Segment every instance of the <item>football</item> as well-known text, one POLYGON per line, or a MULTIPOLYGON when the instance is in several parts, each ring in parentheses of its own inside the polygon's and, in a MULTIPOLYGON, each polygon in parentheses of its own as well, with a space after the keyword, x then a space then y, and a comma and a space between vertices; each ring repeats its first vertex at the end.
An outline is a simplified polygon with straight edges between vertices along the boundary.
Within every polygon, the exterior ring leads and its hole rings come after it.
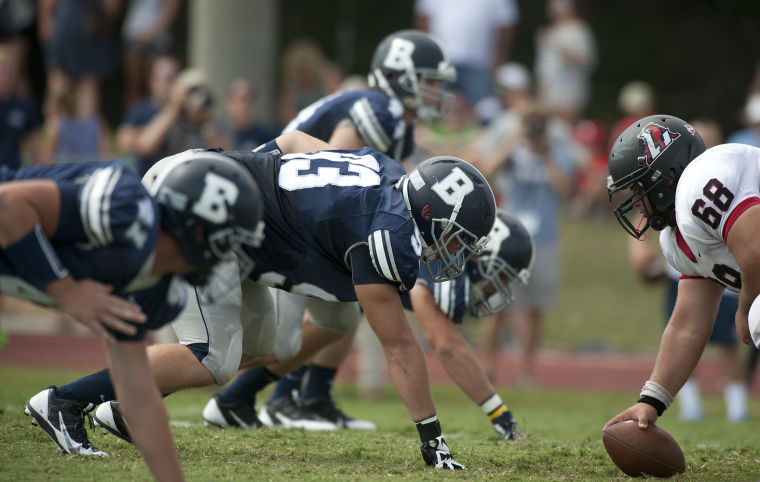
POLYGON ((683 453, 675 439, 665 430, 651 423, 646 430, 641 430, 634 421, 629 420, 609 426, 603 433, 603 444, 609 456, 618 468, 631 477, 648 475, 658 477, 670 477, 685 470, 685 461, 683 453))

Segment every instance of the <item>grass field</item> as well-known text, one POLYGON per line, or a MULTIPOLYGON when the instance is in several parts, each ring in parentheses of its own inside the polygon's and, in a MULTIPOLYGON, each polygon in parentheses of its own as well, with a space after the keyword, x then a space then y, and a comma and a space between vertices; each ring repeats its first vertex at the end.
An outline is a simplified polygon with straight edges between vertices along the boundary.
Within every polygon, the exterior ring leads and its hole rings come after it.
MULTIPOLYGON (((417 434, 394 390, 387 386, 383 401, 367 402, 358 398, 355 387, 342 385, 335 388, 341 405, 351 415, 376 421, 379 430, 368 433, 344 431, 329 433, 271 430, 251 432, 205 428, 199 416, 213 389, 186 390, 166 398, 175 438, 188 480, 298 480, 329 479, 354 480, 395 478, 430 480, 442 477, 490 480, 627 480, 608 458, 601 443, 601 428, 604 422, 634 401, 635 393, 579 393, 499 389, 500 394, 511 407, 528 437, 521 443, 507 444, 497 438, 481 411, 453 386, 435 385, 434 394, 444 432, 457 460, 469 467, 465 474, 442 473, 426 468, 419 454, 417 434)), ((662 328, 662 290, 639 283, 632 275, 626 259, 626 235, 614 221, 598 223, 573 220, 562 225, 562 277, 558 306, 547 315, 545 346, 568 350, 621 351, 655 353, 662 328)), ((16 369, 0 366, 0 480, 150 480, 150 475, 135 448, 112 436, 102 435, 99 430, 89 430, 94 446, 111 454, 106 460, 63 456, 41 430, 30 426, 30 419, 23 415, 23 403, 32 395, 50 384, 60 385, 79 377, 84 373, 16 369)), ((708 416, 702 423, 681 422, 669 411, 661 423, 680 443, 686 457, 687 471, 674 480, 741 481, 760 480, 760 401, 752 399, 750 409, 754 421, 743 424, 724 423, 722 399, 704 397, 708 416)), ((464 326, 473 339, 478 336, 475 323, 464 326)), ((258 401, 266 401, 267 391, 258 401)))
MULTIPOLYGON (((518 444, 500 441, 481 412, 453 386, 443 385, 433 387, 444 432, 457 460, 469 467, 466 474, 441 473, 426 467, 419 456, 417 434, 396 394, 389 386, 382 401, 370 402, 359 400, 353 387, 337 386, 339 401, 348 413, 377 422, 377 432, 339 431, 325 434, 280 430, 239 431, 214 429, 201 425, 200 412, 213 391, 209 389, 189 390, 172 395, 166 399, 181 460, 188 480, 297 480, 330 479, 353 480, 399 478, 428 481, 439 477, 497 480, 623 480, 628 478, 609 461, 601 443, 602 423, 630 403, 632 394, 544 392, 525 390, 500 391, 515 412, 528 437, 518 444)), ((94 446, 112 455, 104 459, 60 455, 43 431, 30 425, 30 419, 22 414, 25 399, 49 384, 62 384, 82 374, 71 372, 0 368, 3 389, 0 393, 0 480, 146 480, 151 478, 135 448, 112 436, 89 429, 94 446)), ((680 422, 670 412, 661 423, 680 443, 686 456, 687 472, 674 480, 732 481, 757 480, 760 475, 760 433, 755 422, 727 425, 723 420, 720 400, 707 398, 708 418, 699 424, 680 422)), ((751 409, 756 420, 760 415, 760 403, 753 401, 751 409)))

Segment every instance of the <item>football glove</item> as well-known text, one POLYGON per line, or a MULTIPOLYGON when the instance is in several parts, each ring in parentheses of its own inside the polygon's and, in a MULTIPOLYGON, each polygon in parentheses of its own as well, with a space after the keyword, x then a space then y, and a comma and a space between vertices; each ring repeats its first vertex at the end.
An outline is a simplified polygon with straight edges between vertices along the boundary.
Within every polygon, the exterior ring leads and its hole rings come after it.
POLYGON ((454 460, 449 448, 446 444, 443 436, 439 436, 434 439, 427 441, 421 445, 421 452, 424 460, 427 465, 450 470, 466 470, 466 467, 454 460))
POLYGON ((510 411, 507 411, 492 420, 494 430, 502 436, 505 440, 514 441, 523 438, 523 433, 519 427, 516 420, 513 417, 510 411))

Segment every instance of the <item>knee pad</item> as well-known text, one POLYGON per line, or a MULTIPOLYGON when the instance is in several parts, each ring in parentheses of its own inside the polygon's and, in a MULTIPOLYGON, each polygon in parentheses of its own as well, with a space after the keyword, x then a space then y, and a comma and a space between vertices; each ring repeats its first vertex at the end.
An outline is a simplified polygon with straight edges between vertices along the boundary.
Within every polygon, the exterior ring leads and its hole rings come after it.
POLYGON ((242 345, 241 341, 242 335, 242 328, 237 330, 228 338, 229 342, 227 346, 211 345, 207 356, 200 362, 207 368, 214 378, 217 384, 223 385, 230 381, 238 371, 241 359, 242 349, 242 345))
POLYGON ((343 335, 348 333, 356 327, 360 318, 359 302, 331 302, 310 298, 306 304, 306 309, 309 311, 311 323, 323 330, 338 335, 343 335))
POLYGON ((287 292, 281 290, 271 289, 272 297, 274 301, 277 321, 277 334, 273 352, 279 362, 283 362, 292 358, 300 351, 302 344, 302 327, 303 319, 307 298, 287 292))
POLYGON ((240 314, 242 326, 242 353, 250 357, 260 357, 272 353, 275 345, 275 340, 278 330, 274 303, 268 289, 249 280, 245 280, 242 285, 242 305, 240 314))

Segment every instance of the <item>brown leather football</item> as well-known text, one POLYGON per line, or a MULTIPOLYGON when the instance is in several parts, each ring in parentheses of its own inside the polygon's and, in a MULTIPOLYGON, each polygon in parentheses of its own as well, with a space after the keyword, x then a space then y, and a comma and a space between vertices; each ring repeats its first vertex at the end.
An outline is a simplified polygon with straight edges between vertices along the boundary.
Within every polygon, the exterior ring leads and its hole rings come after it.
POLYGON ((665 430, 651 423, 646 430, 641 430, 634 421, 626 421, 612 425, 603 431, 603 444, 608 454, 617 467, 628 475, 633 477, 647 475, 659 477, 670 477, 685 470, 685 461, 683 453, 675 439, 665 430))

